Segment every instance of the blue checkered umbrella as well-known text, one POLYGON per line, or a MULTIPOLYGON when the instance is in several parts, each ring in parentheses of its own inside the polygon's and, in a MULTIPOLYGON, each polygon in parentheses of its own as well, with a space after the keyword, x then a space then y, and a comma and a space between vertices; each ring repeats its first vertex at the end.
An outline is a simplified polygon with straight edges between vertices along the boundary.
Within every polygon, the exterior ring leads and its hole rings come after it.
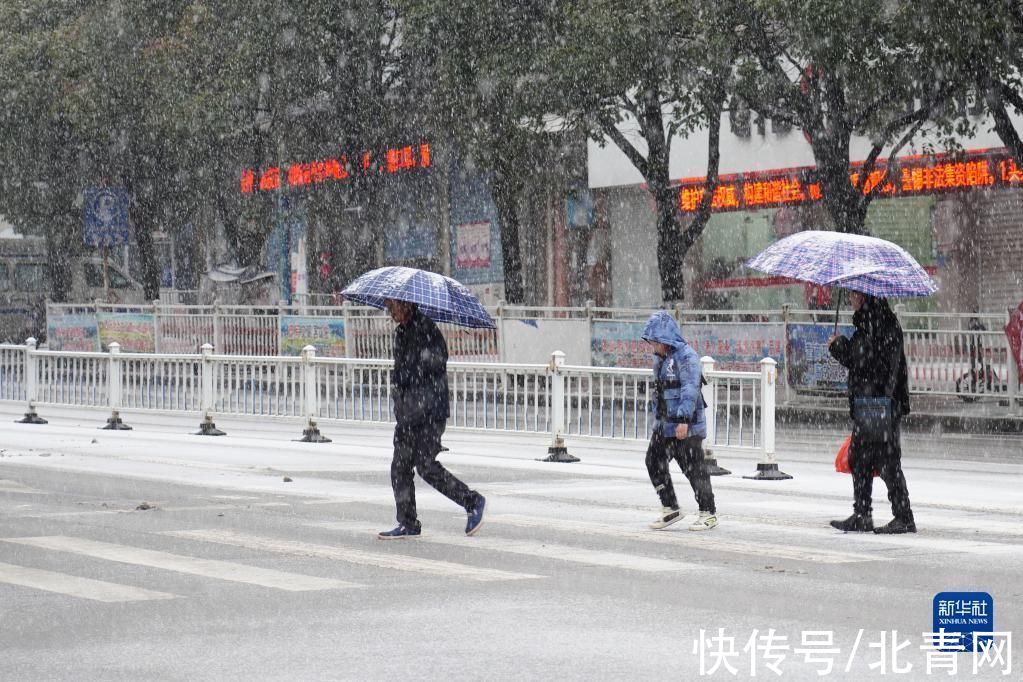
POLYGON ((904 297, 927 296, 937 292, 937 286, 912 256, 897 244, 874 237, 825 231, 803 231, 777 241, 759 254, 746 262, 748 267, 770 274, 823 285, 853 290, 879 297, 904 297))
POLYGON ((341 292, 348 300, 383 309, 385 298, 415 303, 423 313, 436 322, 447 322, 471 328, 495 328, 496 324, 476 297, 463 285, 454 279, 432 272, 400 266, 387 266, 370 271, 358 277, 341 292))

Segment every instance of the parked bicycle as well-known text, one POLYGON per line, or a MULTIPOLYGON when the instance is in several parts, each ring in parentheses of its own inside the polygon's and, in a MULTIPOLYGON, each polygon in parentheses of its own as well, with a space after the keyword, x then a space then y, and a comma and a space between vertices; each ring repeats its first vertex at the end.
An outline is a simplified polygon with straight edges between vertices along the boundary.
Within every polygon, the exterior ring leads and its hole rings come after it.
MULTIPOLYGON (((956 392, 959 398, 965 402, 976 402, 981 395, 1002 392, 1004 388, 996 373, 985 359, 983 344, 979 335, 970 333, 968 340, 970 363, 970 369, 955 379, 956 392)), ((985 325, 976 318, 971 318, 968 322, 967 329, 972 332, 986 331, 985 325)))

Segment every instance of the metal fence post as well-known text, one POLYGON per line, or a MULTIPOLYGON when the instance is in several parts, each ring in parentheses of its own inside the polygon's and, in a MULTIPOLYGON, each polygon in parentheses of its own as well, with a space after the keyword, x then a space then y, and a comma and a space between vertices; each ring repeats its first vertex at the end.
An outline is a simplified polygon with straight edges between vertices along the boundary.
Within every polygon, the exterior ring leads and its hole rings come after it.
POLYGON ((789 318, 790 304, 784 304, 781 312, 783 325, 782 346, 782 355, 783 367, 782 374, 784 389, 784 403, 789 403, 791 399, 788 377, 789 360, 788 356, 789 318))
POLYGON ((201 345, 200 377, 201 381, 201 400, 200 407, 202 411, 202 420, 200 424, 200 431, 194 435, 219 436, 225 435, 225 432, 217 428, 213 420, 214 408, 214 377, 215 367, 212 355, 214 347, 208 343, 201 345))
POLYGON ((303 375, 303 387, 302 391, 303 407, 307 421, 300 442, 328 443, 332 440, 323 436, 315 425, 319 412, 318 402, 319 392, 315 363, 316 353, 315 347, 307 344, 302 351, 301 359, 303 375))
POLYGON ((502 364, 506 362, 505 340, 504 329, 504 310, 506 303, 503 299, 498 302, 496 311, 497 315, 496 323, 497 327, 496 331, 498 348, 498 362, 502 364))
POLYGON ((777 373, 777 362, 771 358, 764 358, 761 362, 761 442, 762 458, 757 467, 757 474, 743 478, 758 480, 780 480, 791 479, 792 476, 780 471, 775 459, 775 417, 777 373))
POLYGON ((715 362, 712 357, 704 356, 701 360, 701 381, 705 382, 701 387, 701 395, 706 406, 704 412, 707 431, 707 437, 704 448, 704 465, 711 476, 730 475, 732 472, 719 466, 713 452, 713 446, 716 440, 717 380, 707 379, 714 370, 715 362))
POLYGON ((344 358, 355 358, 352 347, 353 333, 351 326, 350 304, 347 300, 343 300, 341 306, 345 343, 344 347, 345 349, 344 358))
POLYGON ((213 323, 214 329, 213 348, 223 349, 225 347, 223 341, 224 330, 223 327, 223 318, 219 304, 215 302, 213 308, 213 323))
POLYGON ((111 342, 108 348, 109 355, 108 374, 108 402, 112 414, 107 418, 106 425, 100 428, 106 430, 132 430, 130 426, 123 423, 120 417, 119 412, 122 400, 122 362, 120 358, 120 344, 116 342, 111 342))
POLYGON ((41 417, 36 413, 36 403, 38 399, 38 373, 36 353, 37 341, 33 336, 26 340, 25 347, 25 375, 26 397, 28 407, 26 412, 21 420, 16 420, 17 423, 32 424, 45 424, 49 422, 41 417))
POLYGON ((153 301, 154 339, 154 354, 161 354, 161 333, 160 314, 161 312, 159 299, 153 301))
MULTIPOLYGON (((1023 414, 1023 403, 1016 404, 1019 396, 1021 378, 1018 366, 1013 352, 1012 345, 1009 340, 1009 333, 1004 334, 1005 341, 1008 372, 1007 383, 1008 406, 1010 415, 1019 415, 1023 414)), ((1012 311, 1010 309, 1006 318, 1007 330, 1012 321, 1012 311)), ((1023 348, 1020 353, 1023 354, 1023 348)))
POLYGON ((561 372, 561 368, 565 363, 565 354, 561 351, 554 351, 547 368, 547 373, 551 380, 551 428, 553 435, 552 445, 548 449, 548 457, 539 461, 556 462, 576 462, 580 459, 568 453, 564 442, 565 424, 565 376, 561 372))

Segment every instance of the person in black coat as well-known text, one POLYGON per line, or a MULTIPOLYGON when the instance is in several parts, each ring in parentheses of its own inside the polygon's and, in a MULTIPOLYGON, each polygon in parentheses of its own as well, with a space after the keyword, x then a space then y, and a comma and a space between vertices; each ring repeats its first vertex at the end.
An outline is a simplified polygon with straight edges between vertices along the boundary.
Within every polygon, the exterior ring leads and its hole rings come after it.
POLYGON ((867 441, 854 424, 849 459, 852 472, 854 499, 854 514, 847 519, 832 521, 831 525, 839 530, 882 533, 916 532, 915 520, 911 509, 907 485, 901 465, 900 419, 910 412, 907 365, 903 345, 903 333, 897 318, 885 299, 853 291, 850 296, 854 310, 853 323, 856 330, 850 339, 836 334, 829 339, 829 351, 848 371, 848 389, 851 417, 855 398, 889 396, 892 400, 892 431, 884 442, 867 441), (885 526, 874 528, 872 518, 872 488, 874 471, 878 472, 887 487, 894 519, 885 526))
POLYGON ((448 351, 445 339, 433 321, 419 311, 414 303, 386 298, 385 304, 393 320, 398 323, 394 337, 394 368, 391 375, 391 389, 396 423, 393 442, 394 448, 391 469, 391 479, 397 510, 397 528, 377 534, 382 540, 420 536, 421 527, 417 517, 414 483, 415 472, 441 493, 464 508, 468 516, 465 534, 474 535, 482 523, 486 501, 484 497, 447 471, 435 458, 442 449, 441 440, 450 413, 447 374, 448 351))

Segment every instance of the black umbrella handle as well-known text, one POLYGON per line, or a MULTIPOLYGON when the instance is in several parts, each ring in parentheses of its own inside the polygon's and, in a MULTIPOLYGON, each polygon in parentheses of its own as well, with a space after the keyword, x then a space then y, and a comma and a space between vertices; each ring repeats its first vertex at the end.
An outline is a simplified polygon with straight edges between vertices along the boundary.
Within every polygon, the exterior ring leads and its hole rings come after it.
POLYGON ((841 305, 841 301, 843 292, 843 289, 839 288, 835 312, 835 316, 833 334, 837 334, 837 328, 839 320, 839 313, 841 305))

